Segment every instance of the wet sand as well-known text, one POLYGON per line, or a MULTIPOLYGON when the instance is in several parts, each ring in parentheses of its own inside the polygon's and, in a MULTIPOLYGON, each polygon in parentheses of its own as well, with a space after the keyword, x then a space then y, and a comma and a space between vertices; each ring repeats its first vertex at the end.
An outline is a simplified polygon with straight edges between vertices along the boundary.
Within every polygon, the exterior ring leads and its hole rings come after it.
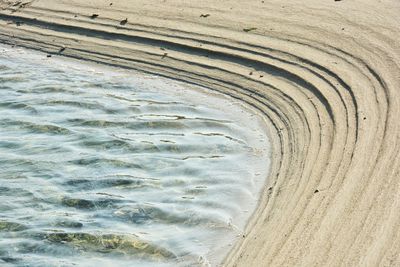
POLYGON ((400 266, 400 168, 399 153, 400 23, 398 17, 400 6, 398 1, 299 1, 199 1, 157 0, 117 1, 81 1, 41 0, 22 2, 2 0, 0 7, 0 41, 43 51, 53 56, 66 56, 128 68, 202 86, 231 96, 256 109, 268 121, 273 152, 270 173, 257 209, 248 224, 242 240, 238 241, 225 260, 225 266, 400 266))

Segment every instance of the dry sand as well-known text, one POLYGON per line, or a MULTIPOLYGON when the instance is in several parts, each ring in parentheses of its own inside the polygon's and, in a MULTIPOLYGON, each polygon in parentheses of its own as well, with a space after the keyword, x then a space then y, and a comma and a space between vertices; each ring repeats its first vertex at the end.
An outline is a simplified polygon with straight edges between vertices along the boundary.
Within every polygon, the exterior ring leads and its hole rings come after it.
POLYGON ((0 0, 0 42, 19 45, 56 54, 64 47, 63 55, 140 70, 203 86, 235 97, 258 109, 261 115, 268 119, 273 150, 272 169, 257 209, 248 224, 244 238, 236 244, 225 260, 225 266, 400 266, 400 144, 399 140, 400 112, 400 2, 395 0, 281 1, 200 0, 196 1, 172 0, 117 0, 113 1, 53 0, 20 1, 0 0))

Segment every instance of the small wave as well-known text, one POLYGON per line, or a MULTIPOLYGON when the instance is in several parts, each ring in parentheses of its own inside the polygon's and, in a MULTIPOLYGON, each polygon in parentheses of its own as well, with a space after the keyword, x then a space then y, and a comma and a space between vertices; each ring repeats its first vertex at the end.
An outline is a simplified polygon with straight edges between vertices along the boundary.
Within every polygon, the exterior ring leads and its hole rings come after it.
POLYGON ((62 135, 66 135, 72 133, 70 130, 61 126, 50 124, 39 124, 31 122, 25 121, 19 121, 7 119, 3 119, 5 120, 0 121, 0 126, 5 127, 13 127, 18 126, 19 128, 27 130, 33 133, 52 134, 62 135))
POLYGON ((16 109, 29 111, 32 115, 33 114, 37 115, 38 113, 37 109, 30 105, 25 103, 15 102, 1 102, 0 104, 0 108, 3 108, 16 109))
POLYGON ((110 198, 104 199, 95 199, 97 200, 83 199, 77 198, 63 197, 61 200, 61 204, 64 206, 71 207, 79 209, 91 209, 110 208, 115 207, 116 203, 120 203, 122 201, 119 199, 114 199, 110 198))

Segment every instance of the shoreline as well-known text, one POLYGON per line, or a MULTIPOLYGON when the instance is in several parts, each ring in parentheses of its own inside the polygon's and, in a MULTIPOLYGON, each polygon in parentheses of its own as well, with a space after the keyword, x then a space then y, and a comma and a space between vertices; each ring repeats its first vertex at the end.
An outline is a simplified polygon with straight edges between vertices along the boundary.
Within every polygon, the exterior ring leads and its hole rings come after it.
POLYGON ((398 127, 400 74, 400 24, 397 18, 400 6, 396 1, 334 1, 327 3, 294 1, 284 4, 279 1, 250 1, 245 9, 240 1, 184 3, 177 0, 163 2, 138 0, 133 3, 123 0, 110 6, 110 1, 97 0, 87 4, 72 1, 68 4, 61 0, 36 0, 13 5, 15 1, 0 1, 0 42, 69 57, 136 70, 196 85, 228 95, 257 109, 267 122, 272 150, 270 175, 257 208, 249 222, 242 240, 236 244, 224 262, 225 266, 371 266, 400 264, 400 221, 397 210, 400 210, 400 182, 397 175, 400 171, 398 127))

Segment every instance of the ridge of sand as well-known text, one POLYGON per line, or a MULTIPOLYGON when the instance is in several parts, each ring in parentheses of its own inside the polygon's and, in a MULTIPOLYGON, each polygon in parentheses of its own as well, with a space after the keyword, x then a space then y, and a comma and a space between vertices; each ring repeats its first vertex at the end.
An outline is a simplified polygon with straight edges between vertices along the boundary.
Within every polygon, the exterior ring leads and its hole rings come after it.
POLYGON ((63 47, 62 55, 139 70, 195 84, 230 95, 256 108, 268 120, 273 151, 270 178, 261 197, 259 205, 249 222, 243 239, 236 244, 223 263, 227 266, 400 266, 400 155, 399 151, 400 37, 400 3, 394 0, 292 1, 242 1, 124 0, 116 1, 40 0, 23 2, 0 0, 0 42, 14 44, 55 54, 63 47))

